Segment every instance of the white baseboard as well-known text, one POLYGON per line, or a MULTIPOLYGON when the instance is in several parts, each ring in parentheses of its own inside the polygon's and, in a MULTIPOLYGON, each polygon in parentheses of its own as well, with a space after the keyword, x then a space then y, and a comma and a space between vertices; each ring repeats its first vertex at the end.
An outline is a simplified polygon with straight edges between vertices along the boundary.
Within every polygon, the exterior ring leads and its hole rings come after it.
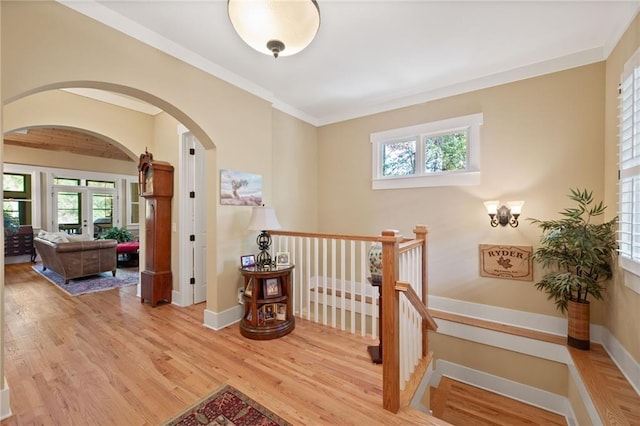
POLYGON ((185 302, 183 292, 172 290, 172 304, 176 305, 180 307, 185 307, 190 305, 192 303, 185 302))
POLYGON ((429 295, 429 308, 485 320, 509 324, 518 327, 562 336, 566 336, 567 326, 567 320, 562 318, 487 305, 446 298, 437 296, 429 295))
POLYGON ((10 403, 10 391, 5 378, 4 380, 4 387, 0 391, 0 420, 10 417, 13 414, 11 410, 10 403))
MULTIPOLYGON (((574 364, 569 364, 571 365, 567 365, 570 375, 573 379, 581 399, 584 404, 590 419, 593 426, 599 426, 603 424, 598 413, 596 408, 584 383, 582 380, 581 376, 574 364)), ((574 418, 574 422, 569 425, 577 424, 574 418)))
POLYGON ((422 397, 426 392, 430 392, 429 387, 432 386, 437 386, 439 382, 440 376, 433 370, 434 360, 431 360, 423 377, 415 392, 413 397, 410 403, 410 406, 415 409, 429 415, 433 415, 432 411, 429 407, 425 407, 421 402, 422 397))
MULTIPOLYGON (((567 364, 572 362, 570 355, 564 346, 542 341, 481 328, 476 327, 440 319, 436 319, 438 326, 437 333, 451 336, 508 350, 558 362, 567 364)), ((504 319, 504 323, 509 323, 508 319, 504 319)))
POLYGON ((608 329, 604 329, 603 338, 603 346, 609 355, 630 383, 636 392, 640 395, 640 365, 610 332, 608 329))
POLYGON ((229 326, 241 320, 244 313, 244 308, 242 305, 238 305, 219 313, 218 313, 205 309, 204 314, 204 326, 217 331, 229 326))

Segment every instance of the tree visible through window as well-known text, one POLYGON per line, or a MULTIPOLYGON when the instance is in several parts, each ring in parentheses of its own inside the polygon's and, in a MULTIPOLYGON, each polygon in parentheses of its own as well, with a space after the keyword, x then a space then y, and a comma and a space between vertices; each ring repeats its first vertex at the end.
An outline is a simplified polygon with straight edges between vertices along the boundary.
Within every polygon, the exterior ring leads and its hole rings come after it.
POLYGON ((26 176, 19 174, 9 174, 5 173, 3 176, 3 191, 12 192, 26 192, 26 176))
POLYGON ((58 195, 58 206, 57 210, 58 220, 58 224, 65 225, 80 225, 81 208, 80 205, 81 195, 76 192, 60 192, 58 195))
POLYGON ((416 143, 415 140, 401 142, 384 144, 383 149, 384 151, 383 156, 384 160, 383 171, 383 176, 403 176, 415 174, 416 143))
POLYGON ((467 132, 456 132, 454 133, 436 136, 427 136, 424 138, 425 156, 425 171, 433 173, 437 172, 466 170, 467 166, 467 132))
POLYGON ((23 225, 31 225, 31 176, 26 174, 3 173, 3 209, 4 215, 10 217, 16 224, 23 225))
POLYGON ((391 189, 438 186, 476 185, 480 183, 480 127, 483 121, 483 113, 477 113, 401 128, 391 129, 371 134, 370 139, 372 146, 372 189, 391 189))

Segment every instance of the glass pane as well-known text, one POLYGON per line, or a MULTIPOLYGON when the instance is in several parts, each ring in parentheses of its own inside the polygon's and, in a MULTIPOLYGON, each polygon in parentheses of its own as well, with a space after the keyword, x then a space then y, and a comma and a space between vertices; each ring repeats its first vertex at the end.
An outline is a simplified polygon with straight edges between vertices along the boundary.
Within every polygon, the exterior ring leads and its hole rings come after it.
POLYGON ((98 238, 107 230, 113 227, 112 219, 113 217, 113 202, 114 196, 111 194, 92 194, 92 213, 94 228, 94 238, 98 238))
POLYGON ((383 145, 383 176, 400 176, 415 175, 416 140, 409 140, 411 141, 406 141, 391 143, 387 143, 383 145))
POLYGON ((434 136, 428 136, 424 137, 425 161, 425 173, 466 170, 467 166, 467 131, 462 132, 457 132, 449 134, 434 136))
POLYGON ((137 203, 132 203, 130 206, 130 218, 129 223, 133 224, 137 224, 139 221, 139 204, 137 203))
POLYGON ((79 179, 65 178, 60 178, 56 177, 55 179, 54 177, 54 184, 59 185, 75 186, 79 186, 80 185, 80 181, 79 179))
POLYGON ((86 186, 91 187, 113 188, 115 188, 115 182, 111 181, 103 181, 91 180, 87 180, 86 186))
POLYGON ((136 182, 131 182, 130 185, 129 190, 130 202, 133 203, 138 203, 139 201, 139 184, 136 182))
POLYGON ((26 192, 26 184, 25 175, 9 174, 3 174, 3 190, 13 192, 26 192))
POLYGON ((8 201, 4 200, 3 205, 4 216, 7 217, 11 218, 14 223, 18 221, 19 221, 19 205, 17 201, 8 201))
POLYGON ((26 200, 13 199, 9 200, 4 200, 3 204, 3 208, 5 216, 10 216, 15 223, 21 225, 32 225, 31 214, 31 200, 26 200))
POLYGON ((81 194, 76 192, 58 192, 57 219, 59 230, 69 233, 81 233, 80 219, 81 217, 81 194))

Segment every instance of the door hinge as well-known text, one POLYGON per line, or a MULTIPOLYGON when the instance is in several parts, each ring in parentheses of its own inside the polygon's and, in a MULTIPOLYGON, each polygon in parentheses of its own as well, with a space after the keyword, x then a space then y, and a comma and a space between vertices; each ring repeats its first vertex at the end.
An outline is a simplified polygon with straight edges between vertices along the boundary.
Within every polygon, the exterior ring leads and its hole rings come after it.
POLYGON ((195 150, 194 148, 190 148, 189 150, 189 154, 191 155, 195 155, 195 150))
POLYGON ((195 191, 191 191, 189 194, 189 197, 193 199, 194 197, 195 199, 195 191))
POLYGON ((193 242, 194 240, 195 242, 195 235, 193 234, 189 236, 189 240, 193 242))
POLYGON ((195 285, 195 281, 196 282, 194 277, 191 277, 190 279, 190 283, 191 285, 195 285))

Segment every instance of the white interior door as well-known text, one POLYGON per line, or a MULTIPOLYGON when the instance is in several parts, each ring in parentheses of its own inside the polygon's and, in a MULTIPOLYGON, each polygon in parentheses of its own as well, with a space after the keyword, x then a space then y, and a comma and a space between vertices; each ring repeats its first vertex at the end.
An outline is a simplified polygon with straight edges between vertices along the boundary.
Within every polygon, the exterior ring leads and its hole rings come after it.
POLYGON ((182 159, 181 166, 181 185, 183 189, 180 202, 181 244, 181 253, 183 257, 181 261, 181 283, 189 283, 189 289, 183 297, 184 302, 190 304, 205 302, 207 285, 206 276, 206 229, 204 201, 204 175, 205 171, 204 164, 204 148, 193 134, 187 131, 181 134, 182 159))
POLYGON ((206 301, 207 287, 206 273, 207 257, 207 237, 206 218, 204 204, 205 199, 204 195, 205 169, 204 165, 205 151, 200 142, 193 136, 195 149, 194 174, 195 178, 194 185, 196 197, 193 204, 194 234, 196 234, 194 252, 194 268, 196 280, 196 284, 194 287, 194 304, 206 301))

